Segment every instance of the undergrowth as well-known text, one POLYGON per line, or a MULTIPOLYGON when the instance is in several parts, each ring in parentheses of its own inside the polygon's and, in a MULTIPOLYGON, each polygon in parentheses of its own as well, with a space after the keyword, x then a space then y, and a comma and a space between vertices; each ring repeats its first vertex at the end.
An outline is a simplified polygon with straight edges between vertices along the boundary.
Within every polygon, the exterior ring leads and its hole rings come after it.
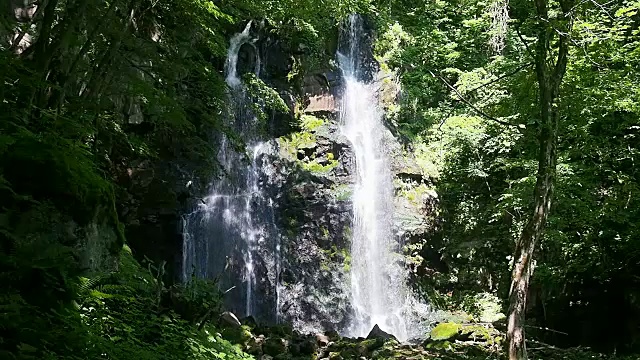
POLYGON ((48 258, 26 259, 21 255, 29 253, 18 250, 11 253, 2 253, 0 260, 3 274, 11 273, 13 277, 3 275, 1 279, 3 289, 0 296, 0 359, 136 359, 143 360, 166 359, 211 359, 248 360, 254 359, 224 339, 210 321, 221 310, 221 293, 213 282, 195 279, 185 284, 166 287, 163 282, 164 266, 149 263, 146 268, 139 264, 125 245, 120 258, 119 271, 88 278, 82 277, 72 266, 73 251, 60 245, 50 245, 48 258))

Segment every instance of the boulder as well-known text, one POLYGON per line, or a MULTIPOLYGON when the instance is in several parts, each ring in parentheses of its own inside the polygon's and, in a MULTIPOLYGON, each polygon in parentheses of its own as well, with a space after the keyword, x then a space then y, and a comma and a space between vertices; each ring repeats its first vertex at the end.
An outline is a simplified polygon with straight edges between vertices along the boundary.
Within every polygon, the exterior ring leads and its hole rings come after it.
POLYGON ((274 356, 287 353, 288 349, 288 341, 284 339, 280 338, 268 338, 262 347, 265 354, 269 355, 274 356))
POLYGON ((338 104, 332 92, 332 85, 326 74, 322 73, 304 76, 303 92, 308 100, 304 112, 307 113, 334 113, 338 111, 338 104))
POLYGON ((318 349, 318 345, 316 341, 313 339, 309 338, 304 340, 299 343, 299 353, 302 355, 311 355, 315 354, 318 349))
POLYGON ((324 334, 318 333, 320 334, 316 334, 315 338, 318 345, 319 346, 324 347, 328 345, 331 341, 330 341, 329 337, 324 334))
POLYGON ((224 327, 241 327, 241 323, 237 317, 233 313, 229 312, 223 312, 220 317, 219 321, 221 326, 224 327))
POLYGON ((433 340, 438 341, 445 340, 449 340, 453 339, 458 336, 462 325, 454 323, 448 322, 446 323, 441 323, 431 330, 430 337, 433 340))
POLYGON ((325 334, 332 343, 341 339, 341 337, 337 331, 333 330, 328 330, 330 331, 326 331, 325 334))
POLYGON ((250 328, 246 326, 234 327, 236 326, 229 326, 222 328, 221 335, 227 340, 235 344, 243 345, 244 346, 249 340, 253 338, 253 335, 250 328))
POLYGON ((388 333, 384 331, 376 324, 370 332, 367 337, 367 339, 374 339, 379 338, 387 340, 390 339, 397 340, 394 335, 388 333))
POLYGON ((337 102, 332 94, 323 94, 309 97, 309 103, 304 110, 305 113, 333 112, 337 112, 337 102))

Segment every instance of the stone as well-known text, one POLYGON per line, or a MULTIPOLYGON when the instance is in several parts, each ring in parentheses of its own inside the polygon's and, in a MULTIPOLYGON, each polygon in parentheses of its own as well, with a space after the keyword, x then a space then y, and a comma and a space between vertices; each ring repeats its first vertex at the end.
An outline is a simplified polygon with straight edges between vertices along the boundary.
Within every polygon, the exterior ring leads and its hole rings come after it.
POLYGON ((333 330, 328 330, 330 331, 325 332, 325 334, 332 343, 341 339, 341 337, 337 331, 333 330))
POLYGON ((360 343, 360 346, 362 346, 365 352, 371 352, 376 350, 384 346, 385 342, 385 338, 377 337, 379 338, 374 338, 365 340, 360 343))
POLYGON ((304 77, 303 91, 308 100, 304 110, 305 113, 334 113, 338 111, 337 103, 331 89, 332 86, 326 74, 311 74, 304 77))
POLYGON ((337 108, 336 101, 333 95, 329 94, 323 94, 309 97, 309 103, 304 110, 305 113, 332 112, 336 112, 337 108))
POLYGON ((252 337, 247 343, 246 348, 246 352, 252 355, 256 355, 256 356, 260 355, 264 352, 263 351, 262 347, 265 342, 265 336, 263 335, 258 335, 260 336, 252 337))
POLYGON ((299 353, 302 355, 310 355, 315 354, 318 349, 318 345, 316 341, 313 339, 309 338, 304 340, 298 344, 299 346, 299 353))
POLYGON ((223 328, 221 332, 222 336, 226 339, 233 343, 243 345, 247 344, 253 337, 253 335, 250 328, 246 326, 242 326, 238 327, 226 326, 228 327, 223 328))
POLYGON ((223 312, 220 316, 219 320, 222 327, 241 327, 242 325, 238 318, 232 313, 230 312, 223 312))
POLYGON ((430 338, 435 341, 448 340, 455 338, 458 335, 462 325, 458 324, 449 322, 447 323, 441 323, 431 330, 430 334, 430 338))
POLYGON ((288 343, 285 339, 279 338, 268 338, 265 342, 262 348, 264 353, 268 355, 275 356, 286 353, 288 349, 288 343))
POLYGON ((263 355, 260 358, 260 360, 273 360, 273 357, 269 355, 265 355, 267 354, 263 355))
POLYGON ((327 345, 331 342, 329 338, 329 337, 324 334, 323 334, 320 333, 315 335, 316 341, 319 346, 324 347, 329 346, 327 345))
POLYGON ((381 338, 386 340, 388 339, 392 339, 396 340, 395 336, 384 331, 376 324, 370 332, 367 337, 367 339, 372 339, 381 338))

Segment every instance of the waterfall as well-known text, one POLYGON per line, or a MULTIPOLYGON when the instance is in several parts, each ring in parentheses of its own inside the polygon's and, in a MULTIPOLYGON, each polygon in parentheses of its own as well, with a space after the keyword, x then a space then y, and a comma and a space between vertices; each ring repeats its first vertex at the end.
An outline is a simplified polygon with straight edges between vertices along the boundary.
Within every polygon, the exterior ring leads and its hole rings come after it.
POLYGON ((355 315, 346 335, 354 337, 365 336, 377 324, 382 330, 393 334, 400 340, 405 340, 410 336, 407 324, 406 299, 408 295, 404 269, 397 256, 401 250, 392 230, 393 224, 394 198, 393 179, 386 154, 383 139, 385 129, 382 122, 383 114, 378 102, 375 83, 365 80, 367 76, 366 61, 361 54, 367 50, 360 47, 364 34, 362 20, 358 15, 352 15, 349 19, 344 47, 338 55, 340 67, 344 76, 344 85, 340 120, 343 134, 350 140, 355 154, 356 164, 356 186, 352 197, 354 214, 351 250, 351 300, 355 315))
POLYGON ((250 22, 230 39, 225 69, 230 111, 226 124, 246 145, 246 150, 238 150, 238 140, 221 134, 215 139, 218 149, 218 161, 224 171, 223 177, 213 180, 208 193, 190 214, 185 215, 183 225, 183 279, 188 282, 192 275, 201 278, 218 279, 223 290, 231 289, 225 297, 226 307, 241 317, 251 315, 264 324, 290 320, 298 330, 321 331, 332 326, 340 327, 345 335, 353 337, 366 336, 374 325, 404 341, 424 330, 417 320, 416 310, 421 305, 414 301, 406 283, 406 270, 403 265, 402 251, 394 230, 394 194, 393 177, 384 144, 392 136, 383 124, 383 112, 378 103, 377 84, 372 79, 371 43, 360 16, 350 16, 349 26, 343 34, 338 59, 343 75, 339 137, 352 143, 347 157, 342 158, 348 178, 356 179, 351 200, 352 211, 322 214, 322 208, 306 212, 304 217, 325 216, 334 223, 323 223, 317 218, 303 220, 300 234, 281 233, 276 224, 282 217, 274 210, 288 205, 284 191, 299 191, 285 187, 283 181, 291 181, 285 161, 279 160, 278 142, 265 140, 258 130, 260 124, 253 111, 255 107, 241 78, 242 72, 253 71, 258 75, 261 66, 252 31, 255 23, 250 22), (346 236, 341 232, 351 224, 351 259, 349 269, 337 276, 326 276, 317 273, 325 261, 332 261, 314 237, 319 236, 318 224, 335 225, 342 235, 335 237, 342 242, 346 236), (297 248, 301 244, 306 244, 306 249, 297 248))
MULTIPOLYGON (((223 135, 219 140, 218 160, 225 172, 223 178, 214 180, 209 195, 202 199, 196 209, 184 218, 183 239, 183 280, 188 281, 192 275, 202 278, 217 278, 223 290, 231 289, 226 296, 227 307, 240 316, 252 316, 264 321, 275 321, 277 297, 273 289, 279 269, 279 238, 273 211, 273 202, 263 189, 264 169, 268 167, 264 155, 270 151, 268 144, 261 141, 257 133, 258 121, 249 104, 250 98, 238 74, 239 55, 244 44, 255 48, 251 33, 252 22, 248 22, 244 30, 231 38, 225 66, 225 80, 229 88, 229 102, 231 109, 228 125, 239 135, 246 145, 246 152, 238 151, 230 139, 223 135)), ((260 59, 256 50, 255 73, 259 75, 260 59)))

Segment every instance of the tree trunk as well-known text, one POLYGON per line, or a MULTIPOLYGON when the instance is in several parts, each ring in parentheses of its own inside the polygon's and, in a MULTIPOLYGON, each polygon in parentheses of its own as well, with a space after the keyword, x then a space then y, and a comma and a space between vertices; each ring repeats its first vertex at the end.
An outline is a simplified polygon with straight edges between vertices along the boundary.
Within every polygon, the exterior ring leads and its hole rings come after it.
POLYGON ((527 355, 524 330, 527 293, 533 269, 533 257, 536 246, 543 234, 550 210, 556 172, 559 111, 557 102, 561 83, 566 70, 568 50, 568 38, 571 28, 570 13, 572 5, 569 0, 561 0, 562 16, 560 23, 564 25, 563 31, 556 31, 548 18, 548 0, 534 0, 539 20, 539 26, 535 58, 536 72, 539 88, 539 106, 540 110, 539 133, 539 151, 537 177, 534 192, 534 205, 532 214, 522 231, 515 248, 509 302, 507 338, 509 360, 527 360, 527 355), (558 32, 558 54, 553 67, 549 66, 549 49, 551 38, 558 32))

